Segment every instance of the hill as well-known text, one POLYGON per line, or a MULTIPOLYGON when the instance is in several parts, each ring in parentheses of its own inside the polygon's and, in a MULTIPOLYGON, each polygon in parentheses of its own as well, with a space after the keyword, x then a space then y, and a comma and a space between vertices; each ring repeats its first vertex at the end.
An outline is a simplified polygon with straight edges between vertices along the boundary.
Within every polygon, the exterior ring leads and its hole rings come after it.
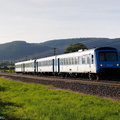
POLYGON ((33 57, 37 56, 38 53, 41 54, 41 55, 46 53, 50 48, 46 46, 40 45, 42 44, 31 43, 27 43, 24 41, 14 41, 16 42, 12 42, 4 44, 0 44, 0 60, 16 60, 26 57, 30 56, 33 57))
POLYGON ((61 54, 66 48, 67 47, 71 44, 78 43, 78 42, 82 43, 87 46, 87 48, 101 47, 105 46, 109 46, 117 48, 120 52, 120 38, 113 39, 105 38, 74 38, 70 39, 65 39, 53 40, 41 43, 28 43, 24 41, 16 41, 3 44, 0 44, 0 60, 17 60, 24 59, 39 58, 47 56, 50 56, 54 54, 53 48, 56 48, 56 54, 61 54))
POLYGON ((42 43, 44 45, 51 47, 55 47, 60 49, 61 50, 65 49, 68 45, 73 44, 78 42, 82 43, 88 47, 90 49, 96 47, 107 46, 116 47, 114 48, 120 49, 120 38, 113 39, 105 38, 74 38, 72 39, 67 39, 57 40, 53 40, 42 43))

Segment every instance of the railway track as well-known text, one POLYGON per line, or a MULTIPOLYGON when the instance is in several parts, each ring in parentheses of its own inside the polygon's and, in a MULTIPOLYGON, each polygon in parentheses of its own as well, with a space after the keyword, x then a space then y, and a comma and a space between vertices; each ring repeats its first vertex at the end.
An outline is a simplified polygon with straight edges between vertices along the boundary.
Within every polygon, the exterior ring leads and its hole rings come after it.
POLYGON ((69 78, 65 78, 63 79, 59 77, 47 76, 36 76, 28 75, 16 74, 0 73, 0 77, 4 77, 9 78, 13 80, 24 82, 29 82, 38 83, 46 85, 52 85, 59 88, 66 89, 78 92, 82 92, 82 93, 94 95, 105 97, 110 97, 115 99, 119 99, 120 101, 120 81, 118 80, 112 81, 106 80, 102 80, 95 82, 97 81, 91 81, 87 79, 69 78))

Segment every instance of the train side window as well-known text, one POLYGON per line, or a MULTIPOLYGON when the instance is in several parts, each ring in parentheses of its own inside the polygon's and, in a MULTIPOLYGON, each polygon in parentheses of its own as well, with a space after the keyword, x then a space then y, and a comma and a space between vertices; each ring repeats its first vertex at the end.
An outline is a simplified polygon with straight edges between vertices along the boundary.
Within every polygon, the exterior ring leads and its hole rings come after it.
POLYGON ((41 66, 41 62, 38 62, 38 66, 41 66))
POLYGON ((45 61, 43 61, 43 66, 45 66, 45 61))
POLYGON ((51 64, 49 65, 52 65, 53 64, 53 60, 51 60, 51 64))
POLYGON ((90 57, 91 56, 87 55, 87 64, 90 64, 90 57))
POLYGON ((75 64, 78 64, 78 57, 75 57, 75 64))
POLYGON ((48 66, 50 66, 50 59, 48 62, 48 66))
POLYGON ((82 64, 85 64, 85 56, 82 56, 82 64))
POLYGON ((64 63, 66 66, 66 57, 64 63))
POLYGON ((31 66, 32 64, 32 67, 34 67, 34 63, 32 62, 31 66))
POLYGON ((72 63, 74 66, 74 57, 72 57, 72 63))
POLYGON ((50 60, 48 60, 48 66, 50 66, 50 60))
POLYGON ((71 66, 71 58, 69 58, 69 63, 71 66))
POLYGON ((70 58, 70 63, 72 66, 72 58, 70 58))
POLYGON ((18 68, 21 68, 21 65, 17 65, 14 67, 18 68))
POLYGON ((60 64, 63 65, 63 59, 60 59, 60 64))
POLYGON ((63 60, 63 65, 65 65, 65 57, 63 60))
POLYGON ((67 63, 67 58, 65 58, 65 66, 67 63))
POLYGON ((68 58, 66 58, 66 65, 68 65, 68 58))
POLYGON ((82 64, 82 56, 79 56, 78 59, 78 64, 82 64))
POLYGON ((41 61, 41 66, 43 66, 43 61, 41 61))
POLYGON ((50 65, 52 65, 52 59, 50 62, 50 65))
POLYGON ((64 65, 66 65, 66 58, 64 58, 64 65))
POLYGON ((62 65, 62 59, 60 59, 60 65, 62 65))
POLYGON ((77 64, 81 64, 81 56, 80 56, 78 57, 77 58, 77 64))
POLYGON ((60 59, 61 63, 62 66, 64 63, 64 59, 62 59, 64 58, 60 59))
POLYGON ((66 65, 68 65, 68 58, 66 58, 66 65))
POLYGON ((42 66, 44 66, 44 61, 41 62, 42 66))
POLYGON ((72 56, 71 58, 71 66, 72 64, 72 56))

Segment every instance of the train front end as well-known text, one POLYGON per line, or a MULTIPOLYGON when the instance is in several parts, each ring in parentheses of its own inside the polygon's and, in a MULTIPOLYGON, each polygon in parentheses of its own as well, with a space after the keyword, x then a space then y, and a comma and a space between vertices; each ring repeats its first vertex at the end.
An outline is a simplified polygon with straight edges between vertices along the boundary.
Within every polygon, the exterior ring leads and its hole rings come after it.
POLYGON ((119 76, 120 70, 120 64, 119 55, 117 49, 110 47, 103 47, 99 48, 95 50, 96 52, 96 69, 97 73, 101 75, 101 76, 107 78, 105 77, 109 77, 109 78, 114 76, 115 77, 119 77, 120 75, 119 76))

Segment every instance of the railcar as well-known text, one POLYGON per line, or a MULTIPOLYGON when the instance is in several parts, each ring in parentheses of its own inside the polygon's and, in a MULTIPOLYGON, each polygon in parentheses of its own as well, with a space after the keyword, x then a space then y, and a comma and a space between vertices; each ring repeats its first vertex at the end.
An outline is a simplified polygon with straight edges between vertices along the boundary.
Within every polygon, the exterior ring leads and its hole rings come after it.
POLYGON ((51 57, 41 58, 36 60, 21 62, 15 64, 16 68, 16 72, 28 73, 45 74, 51 74, 64 76, 68 75, 75 76, 88 75, 90 79, 94 79, 93 78, 98 80, 101 77, 105 76, 116 75, 120 73, 120 62, 118 53, 117 49, 110 47, 99 47, 101 48, 96 48, 88 50, 80 50, 76 52, 64 54, 52 56, 51 57))
POLYGON ((56 56, 50 56, 52 57, 41 58, 36 60, 36 73, 39 74, 49 74, 49 75, 55 72, 55 70, 54 66, 56 61, 55 60, 56 56))
POLYGON ((18 73, 22 73, 23 71, 23 62, 18 62, 16 63, 15 64, 15 72, 18 73))
POLYGON ((68 73, 73 75, 77 75, 88 74, 89 78, 92 79, 100 79, 100 77, 113 76, 117 76, 120 72, 120 62, 118 53, 117 49, 110 47, 101 47, 99 48, 95 48, 90 50, 80 51, 72 53, 60 55, 57 56, 57 59, 60 61, 58 67, 59 67, 59 71, 57 72, 64 73, 68 73))
POLYGON ((15 69, 16 73, 21 73, 32 74, 36 73, 36 60, 29 60, 27 61, 26 61, 15 63, 15 69))
POLYGON ((59 63, 58 68, 60 69, 57 71, 64 75, 67 74, 71 75, 72 76, 76 76, 91 73, 96 73, 95 58, 94 53, 94 49, 90 49, 92 50, 84 50, 86 51, 79 50, 78 52, 70 53, 56 56, 58 57, 56 58, 60 61, 56 63, 59 63))

